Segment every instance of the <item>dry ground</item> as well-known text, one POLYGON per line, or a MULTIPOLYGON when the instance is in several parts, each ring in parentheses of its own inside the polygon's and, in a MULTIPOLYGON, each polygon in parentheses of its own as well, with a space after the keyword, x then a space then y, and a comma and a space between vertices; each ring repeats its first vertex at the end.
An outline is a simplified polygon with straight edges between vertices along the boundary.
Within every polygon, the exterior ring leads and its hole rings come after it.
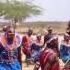
MULTIPOLYGON (((32 65, 26 66, 28 65, 24 62, 25 60, 25 56, 26 55, 22 54, 22 63, 23 61, 22 66, 22 70, 33 70, 34 65, 32 65)), ((60 63, 60 68, 62 69, 64 65, 64 64, 60 58, 59 63, 60 61, 59 65, 60 63)))
MULTIPOLYGON (((21 24, 20 25, 20 22, 18 26, 17 24, 15 30, 18 32, 23 34, 24 33, 29 29, 27 28, 32 28, 34 33, 35 34, 39 33, 43 34, 44 33, 43 29, 45 28, 46 30, 48 26, 52 26, 52 27, 54 30, 55 31, 58 33, 64 33, 67 27, 68 22, 58 22, 55 21, 51 22, 29 22, 21 24)), ((0 28, 3 27, 1 26, 0 26, 0 28)), ((0 29, 0 30, 1 30, 1 29, 0 29)))
POLYGON ((34 33, 35 34, 39 33, 43 34, 44 33, 43 29, 47 29, 48 26, 52 26, 52 27, 54 31, 55 33, 55 31, 59 34, 60 33, 64 33, 67 26, 67 23, 63 22, 38 22, 36 23, 29 23, 20 25, 16 27, 16 31, 19 32, 24 33, 29 29, 27 28, 32 28, 34 33))

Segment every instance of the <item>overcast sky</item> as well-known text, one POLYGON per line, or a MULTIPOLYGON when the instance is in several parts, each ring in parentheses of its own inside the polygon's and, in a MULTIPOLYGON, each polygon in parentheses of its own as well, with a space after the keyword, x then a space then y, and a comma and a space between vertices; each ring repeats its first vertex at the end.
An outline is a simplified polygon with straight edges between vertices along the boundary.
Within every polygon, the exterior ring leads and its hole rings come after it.
MULTIPOLYGON (((69 21, 70 19, 70 0, 27 0, 30 1, 39 6, 42 8, 43 8, 42 13, 42 15, 37 17, 32 17, 27 20, 28 21, 69 21)), ((21 1, 25 1, 23 0, 18 0, 21 1)))
POLYGON ((27 21, 69 21, 70 19, 70 0, 30 0, 28 1, 33 1, 34 4, 38 5, 43 8, 43 11, 41 12, 43 12, 41 16, 37 17, 32 17, 27 21))

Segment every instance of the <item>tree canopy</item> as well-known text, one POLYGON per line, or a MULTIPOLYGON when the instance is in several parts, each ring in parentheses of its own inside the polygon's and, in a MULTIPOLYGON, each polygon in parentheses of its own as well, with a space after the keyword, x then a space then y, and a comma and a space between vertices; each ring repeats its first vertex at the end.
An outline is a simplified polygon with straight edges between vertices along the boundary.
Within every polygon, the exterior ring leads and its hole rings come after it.
POLYGON ((28 3, 20 1, 14 0, 10 0, 12 1, 7 0, 6 2, 0 2, 0 15, 4 14, 5 15, 7 16, 5 17, 11 18, 22 19, 20 18, 26 19, 27 17, 40 15, 41 13, 41 8, 35 5, 28 3))

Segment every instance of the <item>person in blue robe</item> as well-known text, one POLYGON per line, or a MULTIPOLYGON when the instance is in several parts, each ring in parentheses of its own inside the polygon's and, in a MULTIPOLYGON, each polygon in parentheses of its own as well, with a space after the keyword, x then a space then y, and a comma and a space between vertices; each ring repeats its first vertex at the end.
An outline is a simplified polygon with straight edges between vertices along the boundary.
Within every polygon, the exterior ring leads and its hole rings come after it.
MULTIPOLYGON (((5 32, 5 35, 3 35, 3 37, 1 37, 1 41, 0 41, 0 70, 22 70, 22 67, 18 59, 18 47, 17 46, 19 45, 16 43, 16 46, 15 43, 14 43, 16 39, 14 39, 15 37, 14 37, 15 36, 14 33, 10 31, 5 32), (2 41, 2 39, 4 40, 2 41), (4 42, 6 40, 6 42, 4 42), (4 37, 5 36, 5 37, 4 37), (4 39, 3 38, 4 38, 4 39), (4 42, 4 43, 3 42, 4 42), (13 47, 13 48, 12 48, 13 47)), ((20 52, 22 52, 20 51, 20 52)))
POLYGON ((61 43, 60 48, 60 58, 65 62, 70 59, 70 45, 69 38, 67 37, 70 37, 65 35, 64 37, 64 41, 61 43))

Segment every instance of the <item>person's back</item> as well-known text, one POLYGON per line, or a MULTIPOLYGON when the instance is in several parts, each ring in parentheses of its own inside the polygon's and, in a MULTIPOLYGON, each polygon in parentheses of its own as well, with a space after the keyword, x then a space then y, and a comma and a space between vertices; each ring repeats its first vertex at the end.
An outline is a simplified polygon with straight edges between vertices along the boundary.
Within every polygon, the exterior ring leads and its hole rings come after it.
POLYGON ((60 70, 59 65, 58 57, 57 56, 54 52, 53 50, 49 49, 48 50, 44 50, 40 57, 40 61, 41 67, 42 70, 60 70))

